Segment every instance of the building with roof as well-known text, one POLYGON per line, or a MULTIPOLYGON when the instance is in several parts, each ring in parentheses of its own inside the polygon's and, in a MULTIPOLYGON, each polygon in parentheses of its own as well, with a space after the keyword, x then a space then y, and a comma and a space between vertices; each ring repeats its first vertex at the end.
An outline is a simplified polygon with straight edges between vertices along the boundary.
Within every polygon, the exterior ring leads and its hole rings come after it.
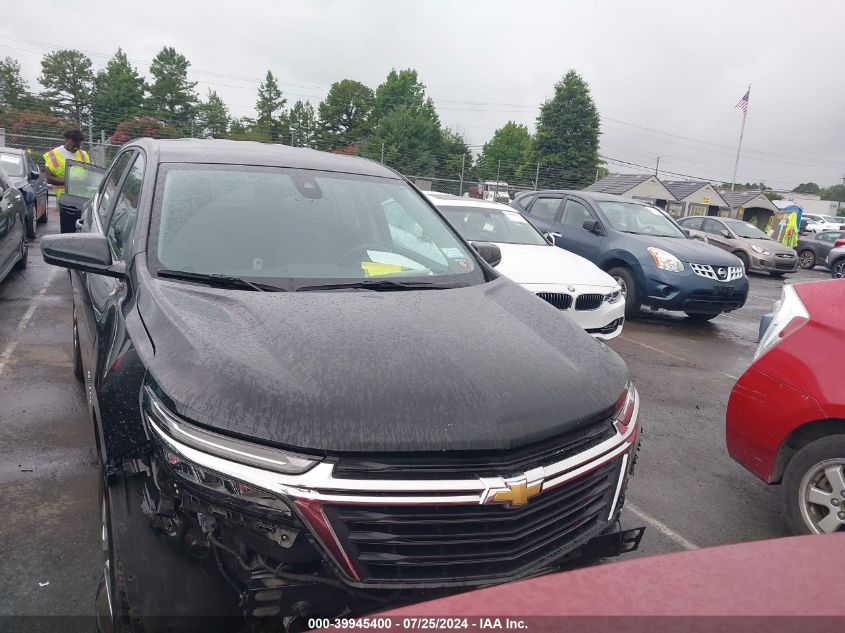
POLYGON ((646 201, 665 209, 668 203, 676 200, 672 194, 656 176, 647 174, 611 174, 584 189, 590 191, 619 195, 624 197, 646 201))
POLYGON ((730 216, 755 224, 759 229, 764 230, 774 215, 784 215, 773 202, 760 191, 728 192, 723 190, 720 194, 730 207, 730 216))
POLYGON ((675 198, 676 202, 669 202, 666 209, 672 216, 678 218, 688 216, 713 216, 730 217, 730 205, 708 181, 682 180, 672 181, 662 180, 663 184, 675 198))

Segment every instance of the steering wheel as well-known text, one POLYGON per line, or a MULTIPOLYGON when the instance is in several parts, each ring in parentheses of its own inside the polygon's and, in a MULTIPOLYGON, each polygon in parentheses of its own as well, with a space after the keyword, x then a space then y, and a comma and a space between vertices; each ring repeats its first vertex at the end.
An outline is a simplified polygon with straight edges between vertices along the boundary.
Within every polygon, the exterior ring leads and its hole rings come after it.
POLYGON ((352 257, 361 254, 366 254, 367 251, 372 250, 391 251, 393 248, 385 244, 376 242, 367 242, 362 244, 358 244, 343 252, 338 259, 338 263, 342 264, 353 263, 361 263, 362 260, 352 257))

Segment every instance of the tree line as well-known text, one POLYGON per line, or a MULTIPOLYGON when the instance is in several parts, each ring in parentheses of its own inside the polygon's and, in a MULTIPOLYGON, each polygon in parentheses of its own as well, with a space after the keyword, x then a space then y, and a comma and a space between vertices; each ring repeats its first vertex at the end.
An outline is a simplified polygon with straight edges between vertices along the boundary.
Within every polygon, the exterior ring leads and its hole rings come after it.
POLYGON ((298 100, 290 104, 275 75, 269 69, 257 89, 254 116, 233 117, 223 99, 212 88, 201 98, 189 76, 191 62, 174 48, 165 45, 152 61, 145 79, 120 48, 101 70, 95 71, 91 59, 79 50, 56 50, 44 55, 38 82, 44 89, 36 95, 22 76, 19 62, 10 56, 0 62, 0 123, 10 134, 56 136, 71 125, 103 134, 117 145, 139 136, 174 138, 188 136, 251 140, 354 153, 380 160, 405 174, 457 179, 462 176, 467 182, 477 179, 529 183, 539 186, 582 186, 593 181, 600 166, 598 151, 601 121, 585 80, 570 70, 554 87, 554 95, 539 108, 536 134, 530 134, 527 127, 511 121, 500 127, 478 153, 472 151, 461 135, 441 124, 434 103, 414 69, 392 70, 376 89, 350 78, 332 83, 327 95, 316 107, 308 101, 298 100))

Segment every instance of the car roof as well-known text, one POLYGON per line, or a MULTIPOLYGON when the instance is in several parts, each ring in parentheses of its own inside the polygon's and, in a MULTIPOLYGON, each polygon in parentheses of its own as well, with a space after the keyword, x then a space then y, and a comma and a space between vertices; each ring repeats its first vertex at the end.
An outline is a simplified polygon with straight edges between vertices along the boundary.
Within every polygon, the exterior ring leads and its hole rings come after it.
POLYGON ((557 194, 576 195, 596 201, 611 201, 640 204, 649 206, 649 202, 617 195, 594 191, 564 189, 560 190, 543 190, 527 192, 518 195, 517 198, 521 198, 546 194, 557 194))
POLYGON ((500 203, 476 199, 453 196, 449 197, 431 196, 436 206, 441 207, 455 207, 459 206, 465 208, 469 207, 494 209, 500 211, 513 211, 511 206, 500 203))
POLYGON ((142 138, 131 142, 128 146, 137 146, 153 153, 159 163, 179 163, 216 164, 287 167, 374 176, 395 179, 401 179, 398 173, 374 161, 359 157, 330 153, 304 148, 296 148, 284 145, 249 141, 238 141, 215 139, 154 139, 142 138))
POLYGON ((25 150, 18 148, 14 148, 10 147, 0 146, 0 153, 24 155, 26 153, 25 150))

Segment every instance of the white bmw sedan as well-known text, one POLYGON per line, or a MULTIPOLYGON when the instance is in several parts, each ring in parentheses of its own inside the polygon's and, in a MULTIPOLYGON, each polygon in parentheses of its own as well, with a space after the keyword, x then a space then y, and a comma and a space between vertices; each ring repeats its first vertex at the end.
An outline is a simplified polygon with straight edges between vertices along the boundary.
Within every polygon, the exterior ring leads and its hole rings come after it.
POLYGON ((426 192, 431 201, 467 241, 493 243, 501 249, 502 259, 496 269, 563 312, 594 337, 607 340, 619 335, 623 327, 625 306, 620 287, 615 280, 588 260, 553 245, 519 213, 504 204, 426 192))

